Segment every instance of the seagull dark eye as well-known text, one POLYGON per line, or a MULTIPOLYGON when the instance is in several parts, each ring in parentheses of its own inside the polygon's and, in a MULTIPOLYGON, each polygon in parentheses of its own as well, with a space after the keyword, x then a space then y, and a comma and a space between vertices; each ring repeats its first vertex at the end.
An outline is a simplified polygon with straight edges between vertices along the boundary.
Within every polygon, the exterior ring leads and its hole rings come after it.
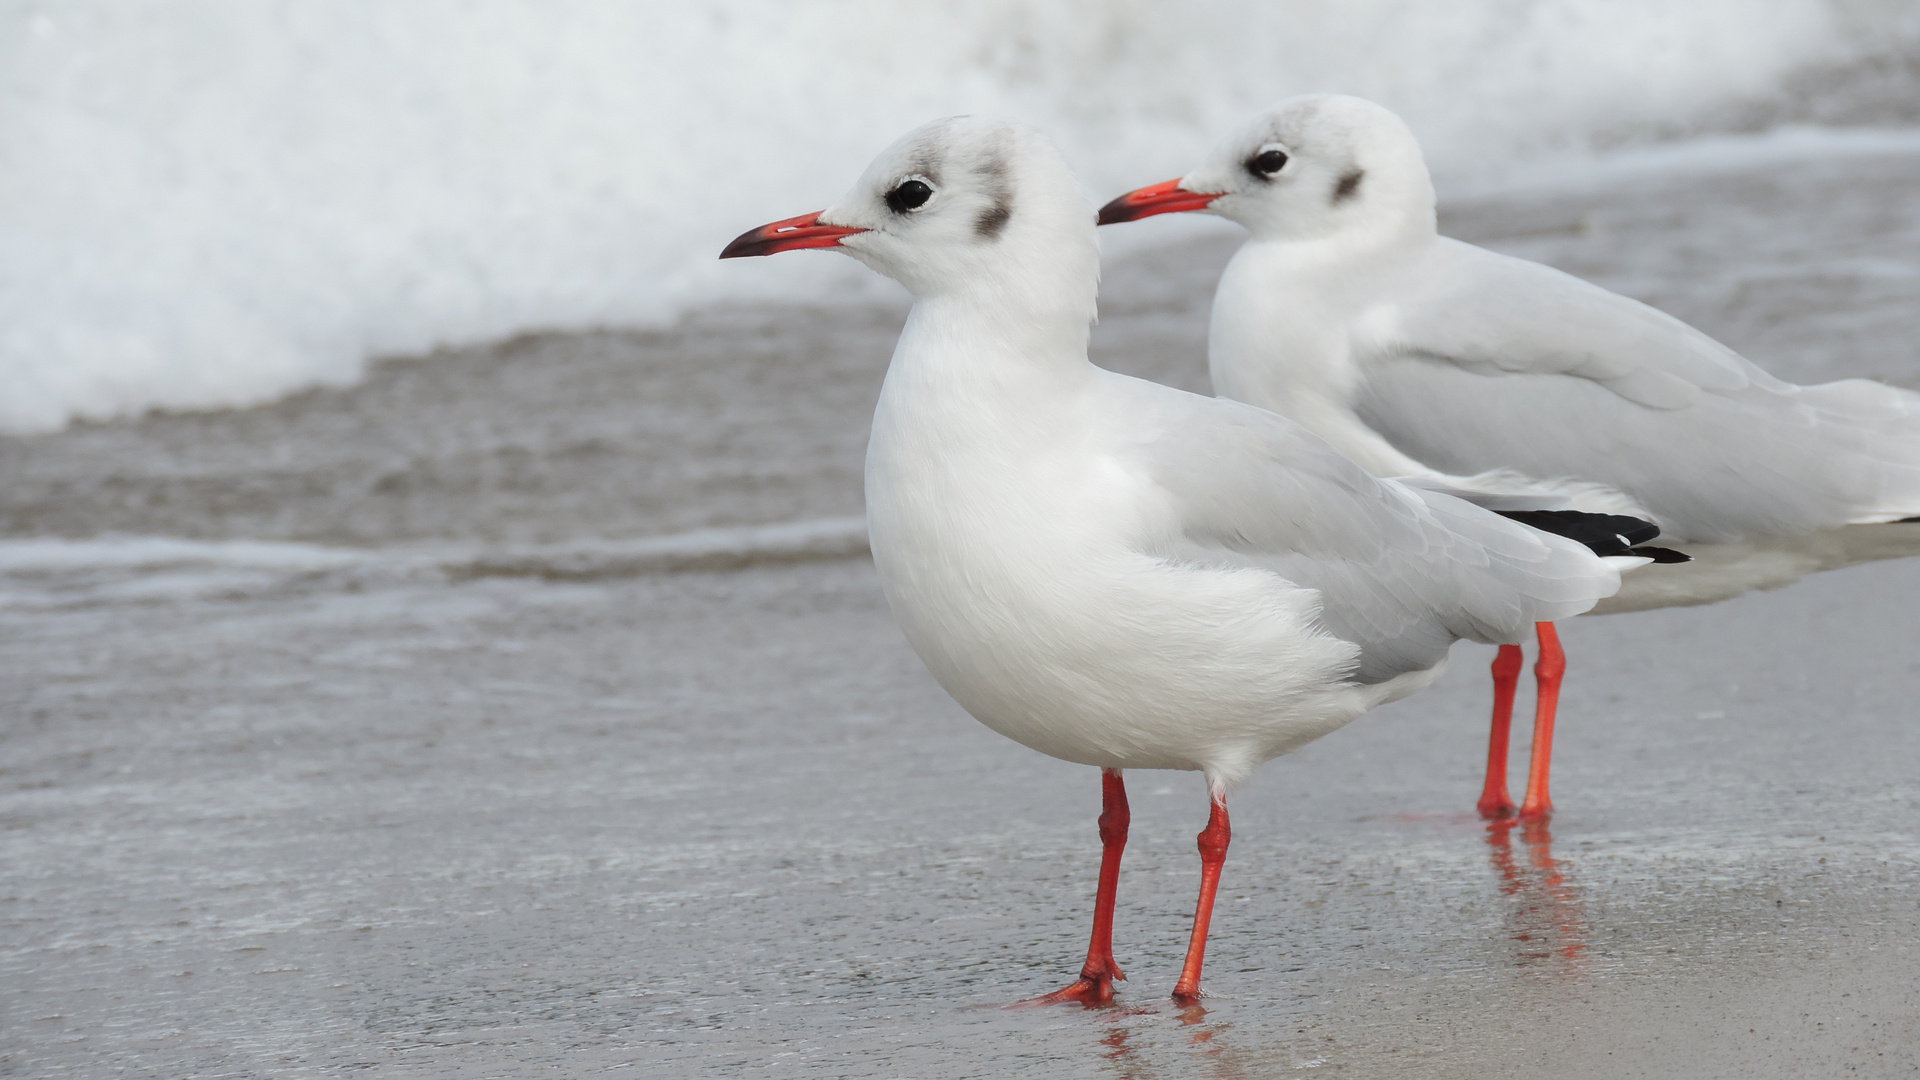
POLYGON ((1270 178, 1282 170, 1289 160, 1288 155, 1280 150, 1266 150, 1253 158, 1247 163, 1247 167, 1253 174, 1262 178, 1270 178))
POLYGON ((921 207, 931 198, 933 191, 930 185, 920 179, 909 179, 899 184, 885 196, 886 203, 895 213, 908 213, 921 207))

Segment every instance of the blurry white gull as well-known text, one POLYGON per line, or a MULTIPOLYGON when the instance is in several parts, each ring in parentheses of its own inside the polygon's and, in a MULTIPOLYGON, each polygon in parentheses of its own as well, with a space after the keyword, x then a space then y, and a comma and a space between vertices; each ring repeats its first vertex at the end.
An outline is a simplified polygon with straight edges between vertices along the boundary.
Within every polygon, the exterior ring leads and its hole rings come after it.
POLYGON ((1086 356, 1100 267, 1092 211, 1061 155, 1037 134, 1002 122, 960 117, 922 126, 881 154, 838 206, 750 231, 723 251, 723 258, 834 246, 904 284, 915 297, 877 404, 865 472, 871 550, 887 599, 906 636, 946 691, 985 725, 1042 753, 1104 769, 1103 851, 1089 956, 1078 981, 1040 1001, 1109 1002, 1115 978, 1110 925, 1127 812, 1121 769, 1201 770, 1211 793, 1210 822, 1199 838, 1203 875, 1191 942, 1174 997, 1195 1001, 1210 912, 1229 834, 1225 794, 1264 760, 1286 753, 1434 680, 1454 640, 1517 641, 1533 622, 1578 614, 1618 589, 1620 571, 1645 559, 1598 556, 1576 541, 1534 530, 1449 496, 1375 478, 1298 425, 1248 405, 1186 393, 1096 368, 1086 356))
MULTIPOLYGON (((1648 519, 1694 562, 1636 574, 1597 613, 1705 603, 1788 583, 1809 572, 1920 552, 1920 524, 1902 523, 1920 513, 1920 395, 1862 379, 1801 387, 1782 381, 1665 313, 1550 268, 1438 236, 1433 188, 1417 141, 1396 115, 1360 98, 1311 94, 1277 103, 1184 178, 1122 195, 1100 211, 1103 225, 1174 211, 1204 211, 1236 221, 1252 233, 1223 273, 1212 312, 1208 361, 1216 392, 1291 417, 1376 475, 1420 479, 1476 501, 1527 499, 1648 519)), ((1564 660, 1551 624, 1541 622, 1534 750, 1522 819, 1548 816, 1552 722, 1564 660)), ((1505 785, 1507 725, 1522 658, 1518 645, 1503 645, 1494 663, 1495 703, 1481 813, 1494 818, 1514 813, 1505 785)))

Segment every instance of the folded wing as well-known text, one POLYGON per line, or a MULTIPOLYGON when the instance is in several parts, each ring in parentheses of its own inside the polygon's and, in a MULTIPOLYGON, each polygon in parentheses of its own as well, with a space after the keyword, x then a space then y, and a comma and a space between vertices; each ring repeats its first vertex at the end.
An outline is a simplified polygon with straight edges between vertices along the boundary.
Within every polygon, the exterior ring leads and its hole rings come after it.
POLYGON ((1900 518, 1920 512, 1920 395, 1860 379, 1803 387, 1781 381, 1700 332, 1646 305, 1551 269, 1451 241, 1441 241, 1427 263, 1409 269, 1354 326, 1355 359, 1363 375, 1354 405, 1362 420, 1407 454, 1438 469, 1462 474, 1515 465, 1536 477, 1570 477, 1614 487, 1651 512, 1673 539, 1724 541, 1900 518))
POLYGON ((1577 615, 1619 588, 1619 570, 1642 560, 1602 559, 1574 541, 1536 531, 1448 495, 1371 476, 1299 426, 1251 406, 1196 397, 1182 407, 1200 414, 1167 418, 1138 446, 1139 466, 1164 493, 1173 509, 1174 534, 1162 540, 1168 558, 1213 566, 1262 568, 1322 594, 1321 621, 1328 631, 1361 646, 1357 679, 1374 683, 1437 664, 1457 638, 1494 642, 1520 640, 1535 623, 1577 615))

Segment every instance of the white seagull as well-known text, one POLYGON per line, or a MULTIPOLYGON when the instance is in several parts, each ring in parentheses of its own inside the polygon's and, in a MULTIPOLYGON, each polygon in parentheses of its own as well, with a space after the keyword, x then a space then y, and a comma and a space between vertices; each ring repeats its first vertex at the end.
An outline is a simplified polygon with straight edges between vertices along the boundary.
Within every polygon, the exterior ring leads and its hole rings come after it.
MULTIPOLYGON (((1216 393, 1275 411, 1305 426, 1376 475, 1419 479, 1484 503, 1515 495, 1554 495, 1562 505, 1645 518, 1694 561, 1635 575, 1598 613, 1706 603, 1788 583, 1809 572, 1920 552, 1920 525, 1904 524, 1920 513, 1920 394, 1857 378, 1808 387, 1783 382, 1696 330, 1657 310, 1556 270, 1437 235, 1434 190, 1417 141, 1398 116, 1352 96, 1310 95, 1280 101, 1183 178, 1124 194, 1100 211, 1103 225, 1173 211, 1204 211, 1240 223, 1251 235, 1222 274, 1210 319, 1209 366, 1216 393)), ((1564 660, 1553 627, 1542 620, 1534 749, 1521 819, 1539 820, 1552 813, 1548 785, 1553 717, 1564 660)), ((1522 656, 1518 645, 1503 645, 1494 662, 1495 698, 1487 777, 1478 809, 1489 818, 1514 814, 1506 785, 1507 727, 1522 656)))
POLYGON ((1229 835, 1225 794, 1263 761, 1291 751, 1435 680, 1455 639, 1513 642, 1534 622, 1572 616, 1619 589, 1620 572, 1645 558, 1597 555, 1580 543, 1518 524, 1448 495, 1370 476, 1300 426, 1249 405, 1195 395, 1099 369, 1086 357, 1100 268, 1092 209, 1060 154, 1038 134, 1003 122, 961 116, 924 125, 885 150, 834 208, 753 229, 728 245, 721 258, 833 246, 905 285, 915 298, 877 402, 865 471, 872 554, 889 606, 940 685, 985 725, 1037 751, 1103 769, 1102 859, 1092 940, 1080 980, 1041 1000, 1107 1003, 1121 974, 1111 955, 1112 908, 1128 821, 1122 769, 1201 770, 1212 798, 1192 938, 1174 998, 1195 1001, 1210 914, 1229 835))

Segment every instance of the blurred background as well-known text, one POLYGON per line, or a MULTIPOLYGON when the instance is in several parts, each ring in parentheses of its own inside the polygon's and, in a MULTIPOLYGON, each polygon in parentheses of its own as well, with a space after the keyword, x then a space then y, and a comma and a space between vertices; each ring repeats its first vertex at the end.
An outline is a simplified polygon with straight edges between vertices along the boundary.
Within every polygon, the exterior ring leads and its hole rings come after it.
MULTIPOLYGON (((1182 173, 1251 112, 1288 94, 1325 89, 1369 96, 1401 112, 1424 141, 1456 233, 1477 240, 1584 229, 1583 273, 1703 324, 1766 363, 1794 368, 1804 353, 1750 326, 1757 280, 1806 260, 1805 250, 1740 251, 1719 283, 1747 298, 1701 297, 1701 265, 1622 266, 1655 235, 1672 251, 1677 219, 1704 226, 1727 168, 1757 176, 1880 153, 1920 118, 1920 7, 1896 0, 1506 0, 1162 4, 1121 0, 937 3, 722 0, 695 4, 422 0, 418 3, 6 0, 0 11, 0 430, 1 535, 79 539, 110 534, 380 545, 417 542, 556 543, 857 515, 865 420, 905 297, 894 285, 831 253, 720 264, 718 248, 747 227, 831 204, 880 148, 929 117, 973 110, 1037 124, 1063 145, 1095 200, 1182 173), (1637 224, 1600 235, 1588 209, 1514 229, 1524 190, 1563 200, 1605 188, 1637 224), (1653 206, 1622 193, 1621 177, 1710 176, 1653 206), (1473 198, 1501 192, 1497 207, 1476 216, 1473 198)), ((1202 391, 1205 307, 1235 230, 1198 216, 1109 230, 1101 362, 1202 391)), ((1813 334, 1844 373, 1901 377, 1893 358, 1850 331, 1850 348, 1813 334)), ((1860 183, 1798 186, 1822 212, 1887 205, 1860 183)), ((1889 287, 1911 263, 1862 264, 1849 248, 1835 272, 1889 287)))
POLYGON ((1444 188, 1623 146, 1790 123, 1909 124, 1920 109, 1920 9, 1902 0, 1469 0, 1441 5, 1402 0, 1164 4, 1133 0, 920 3, 722 0, 688 4, 423 0, 401 5, 324 2, 9 0, 0 13, 0 430, 30 434, 156 407, 205 408, 260 403, 307 386, 352 383, 370 360, 542 330, 665 325, 700 304, 756 295, 808 300, 877 288, 839 259, 722 268, 712 256, 744 227, 826 205, 896 135, 934 116, 971 111, 1013 116, 1052 133, 1099 196, 1179 173, 1251 111, 1292 93, 1326 89, 1368 96, 1402 113, 1422 139, 1444 188))
MULTIPOLYGON (((1159 1003, 1181 955, 1203 799, 1193 776, 1141 776, 1120 910, 1125 1013, 1008 1013, 997 1006, 1061 983, 1084 946, 1097 784, 980 728, 934 686, 891 622, 863 556, 861 466, 871 409, 907 303, 900 290, 831 252, 718 263, 720 247, 747 228, 829 205, 897 135, 937 115, 989 111, 1035 124, 1060 142, 1095 202, 1181 174, 1257 108, 1298 91, 1355 92, 1406 116, 1438 176, 1445 233, 1562 268, 1672 312, 1796 382, 1862 375, 1920 387, 1920 5, 1904 0, 1222 0, 1218 3, 508 0, 0 0, 0 1075, 583 1075, 986 1075, 1271 1077, 1331 1064, 1357 1075, 1769 1077, 1920 1069, 1919 903, 1916 560, 1856 568, 1711 608, 1570 621, 1552 832, 1487 833, 1470 811, 1485 739, 1484 650, 1463 647, 1444 682, 1270 766, 1235 797, 1236 841, 1210 959, 1208 1016, 1175 1015, 1159 1003)), ((1206 313, 1237 230, 1188 214, 1108 229, 1096 361, 1204 393, 1206 313)))

